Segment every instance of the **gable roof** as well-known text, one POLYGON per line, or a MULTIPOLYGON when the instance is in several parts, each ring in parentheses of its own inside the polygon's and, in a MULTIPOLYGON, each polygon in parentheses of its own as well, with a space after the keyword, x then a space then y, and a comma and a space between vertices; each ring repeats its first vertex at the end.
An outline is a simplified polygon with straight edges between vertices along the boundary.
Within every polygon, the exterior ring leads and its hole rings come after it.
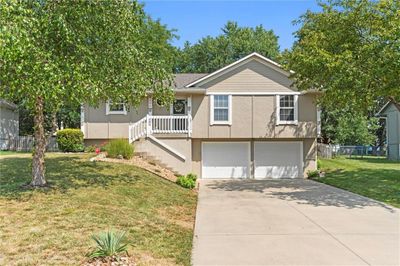
POLYGON ((174 88, 176 89, 180 89, 185 88, 185 86, 203 77, 208 75, 208 73, 183 73, 181 74, 175 74, 174 81, 174 88))
POLYGON ((400 113, 400 105, 390 100, 390 101, 387 102, 380 110, 377 114, 378 115, 382 115, 382 113, 391 105, 389 104, 393 104, 398 110, 400 113))
POLYGON ((193 86, 201 84, 213 79, 223 74, 228 72, 233 69, 242 65, 250 61, 255 59, 260 62, 270 67, 288 77, 292 72, 284 70, 282 66, 279 64, 255 52, 254 52, 218 70, 217 70, 210 74, 204 76, 186 85, 186 87, 193 87, 193 86))

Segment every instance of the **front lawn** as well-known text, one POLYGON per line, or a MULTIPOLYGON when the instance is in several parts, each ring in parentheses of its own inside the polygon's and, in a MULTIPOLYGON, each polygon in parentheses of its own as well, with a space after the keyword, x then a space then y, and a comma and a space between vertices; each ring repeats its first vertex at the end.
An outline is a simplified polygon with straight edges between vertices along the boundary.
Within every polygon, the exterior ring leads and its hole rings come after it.
POLYGON ((192 191, 183 188, 134 166, 118 164, 88 162, 88 155, 47 154, 47 171, 46 175, 51 188, 32 190, 24 189, 23 185, 30 181, 30 156, 0 156, 0 265, 80 265, 86 260, 85 255, 92 244, 91 235, 109 229, 125 230, 130 244, 129 254, 134 256, 140 265, 189 265, 192 245, 193 229, 196 201, 196 194, 192 191))
POLYGON ((357 158, 350 158, 341 157, 333 159, 321 159, 321 166, 322 170, 327 172, 326 177, 320 178, 315 178, 315 180, 359 194, 398 207, 400 207, 400 163, 377 157, 357 158))

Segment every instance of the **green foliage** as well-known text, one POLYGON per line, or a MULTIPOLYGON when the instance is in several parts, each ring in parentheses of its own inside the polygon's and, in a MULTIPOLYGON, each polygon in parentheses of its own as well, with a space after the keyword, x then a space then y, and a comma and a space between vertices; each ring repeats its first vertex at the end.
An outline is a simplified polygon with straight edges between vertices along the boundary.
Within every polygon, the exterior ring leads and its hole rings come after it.
POLYGON ((321 168, 321 160, 317 159, 317 169, 320 170, 321 168))
POLYGON ((400 101, 400 77, 399 73, 400 65, 400 1, 396 0, 375 1, 365 0, 331 0, 320 2, 322 12, 314 12, 308 11, 297 21, 301 28, 295 34, 298 40, 290 52, 285 52, 285 61, 290 69, 294 70, 295 85, 301 90, 318 89, 325 92, 321 100, 324 105, 338 108, 347 107, 357 108, 364 114, 377 104, 376 100, 380 98, 386 99, 391 98, 400 101))
POLYGON ((94 106, 107 100, 122 101, 131 106, 138 106, 144 97, 151 93, 155 99, 160 99, 165 102, 172 101, 174 91, 171 89, 173 56, 168 54, 175 50, 169 42, 175 35, 158 21, 151 20, 145 13, 141 4, 134 0, 51 1, 35 0, 28 1, 8 0, 0 0, 0 97, 15 102, 21 103, 26 109, 34 114, 35 146, 33 161, 34 185, 44 184, 44 146, 46 117, 43 112, 48 113, 52 119, 59 111, 67 120, 75 121, 77 113, 65 115, 62 109, 66 107, 65 103, 72 107, 85 103, 94 106))
POLYGON ((96 151, 97 147, 94 145, 90 145, 85 147, 85 152, 90 153, 94 153, 96 151))
POLYGON ((176 64, 176 72, 187 72, 210 73, 231 63, 253 52, 257 52, 269 58, 275 59, 279 53, 278 38, 272 30, 267 30, 261 25, 254 28, 248 27, 241 27, 235 22, 229 21, 222 29, 222 34, 216 37, 207 36, 196 43, 192 45, 187 42, 184 47, 180 52, 176 64))
POLYGON ((325 143, 335 143, 343 145, 374 145, 377 139, 377 132, 381 127, 378 118, 374 117, 368 117, 356 111, 345 108, 340 110, 336 109, 332 111, 325 109, 322 112, 321 118, 322 124, 322 136, 325 143))
POLYGON ((57 143, 60 150, 66 152, 77 152, 82 151, 84 150, 84 146, 83 141, 84 137, 83 132, 79 129, 65 129, 57 131, 57 143))
POLYGON ((125 159, 130 159, 132 158, 134 153, 134 149, 133 145, 129 144, 128 140, 124 139, 115 139, 110 141, 106 146, 105 144, 105 151, 107 152, 107 156, 111 158, 118 158, 116 157, 121 156, 125 159))
POLYGON ((195 188, 196 184, 197 177, 195 174, 189 173, 188 175, 184 176, 179 176, 177 179, 176 183, 181 186, 185 188, 191 189, 195 188))
POLYGON ((96 246, 87 256, 91 259, 102 258, 116 256, 120 255, 122 253, 127 253, 127 245, 128 244, 124 243, 126 239, 125 232, 119 232, 107 231, 94 236, 93 234, 92 239, 96 242, 96 246))
POLYGON ((23 102, 27 109, 33 110, 38 96, 43 98, 47 109, 59 110, 64 102, 79 104, 83 102, 95 105, 109 98, 123 100, 136 106, 143 98, 151 89, 156 97, 169 97, 173 94, 169 86, 172 78, 170 58, 160 57, 157 52, 162 50, 164 55, 173 50, 168 42, 173 37, 172 33, 159 23, 150 19, 144 12, 142 6, 135 1, 96 0, 92 1, 12 1, 0 0, 0 40, 1 44, 0 55, 2 71, 0 73, 1 86, 0 97, 23 102))
POLYGON ((312 178, 319 177, 319 170, 311 170, 307 172, 307 174, 308 178, 312 178))

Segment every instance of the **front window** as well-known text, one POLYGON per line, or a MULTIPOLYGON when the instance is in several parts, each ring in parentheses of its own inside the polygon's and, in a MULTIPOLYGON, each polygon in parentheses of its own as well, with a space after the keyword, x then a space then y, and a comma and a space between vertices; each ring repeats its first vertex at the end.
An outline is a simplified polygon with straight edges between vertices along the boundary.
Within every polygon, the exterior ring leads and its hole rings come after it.
POLYGON ((294 95, 288 95, 284 96, 280 96, 280 121, 294 121, 294 108, 295 110, 294 101, 294 95))
POLYGON ((297 122, 297 95, 279 95, 277 100, 278 108, 278 123, 282 123, 283 124, 287 123, 288 124, 297 122))
POLYGON ((231 116, 230 112, 231 104, 231 96, 229 95, 212 95, 211 99, 212 103, 211 118, 212 124, 229 124, 231 120, 230 116, 231 116))
POLYGON ((114 103, 110 101, 107 102, 106 110, 106 114, 126 114, 126 107, 124 103, 114 103))

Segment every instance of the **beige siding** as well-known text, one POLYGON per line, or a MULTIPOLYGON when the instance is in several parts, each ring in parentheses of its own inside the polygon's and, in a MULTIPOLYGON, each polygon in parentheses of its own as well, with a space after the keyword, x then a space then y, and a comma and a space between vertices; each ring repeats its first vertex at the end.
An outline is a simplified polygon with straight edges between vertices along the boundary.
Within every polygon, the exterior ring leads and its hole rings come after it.
POLYGON ((208 92, 291 92, 294 90, 289 87, 293 83, 286 76, 271 68, 264 65, 256 60, 247 63, 247 64, 240 66, 233 70, 205 84, 200 86, 206 88, 208 92))
POLYGON ((298 102, 299 113, 298 116, 299 121, 298 125, 276 125, 276 117, 275 108, 276 100, 275 95, 260 95, 246 96, 232 95, 232 125, 210 125, 210 96, 199 96, 193 97, 193 138, 305 138, 316 137, 316 116, 317 110, 314 95, 309 95, 300 95, 298 102))
POLYGON ((84 116, 85 120, 84 125, 85 138, 90 139, 98 139, 121 138, 128 138, 128 131, 129 123, 134 123, 146 116, 147 112, 147 100, 144 100, 139 107, 129 107, 126 115, 120 114, 112 114, 106 115, 106 103, 100 104, 97 108, 86 106, 84 108, 84 116))
POLYGON ((18 137, 19 135, 19 116, 18 111, 9 109, 9 108, 4 107, 0 106, 0 149, 5 149, 8 147, 9 141, 14 139, 18 137))
POLYGON ((179 138, 181 139, 173 138, 163 138, 159 137, 158 140, 164 143, 186 157, 186 160, 183 160, 175 155, 171 152, 158 144, 148 139, 134 142, 136 152, 145 152, 159 160, 170 167, 175 171, 181 174, 186 174, 191 172, 192 168, 192 140, 188 138, 179 138))

